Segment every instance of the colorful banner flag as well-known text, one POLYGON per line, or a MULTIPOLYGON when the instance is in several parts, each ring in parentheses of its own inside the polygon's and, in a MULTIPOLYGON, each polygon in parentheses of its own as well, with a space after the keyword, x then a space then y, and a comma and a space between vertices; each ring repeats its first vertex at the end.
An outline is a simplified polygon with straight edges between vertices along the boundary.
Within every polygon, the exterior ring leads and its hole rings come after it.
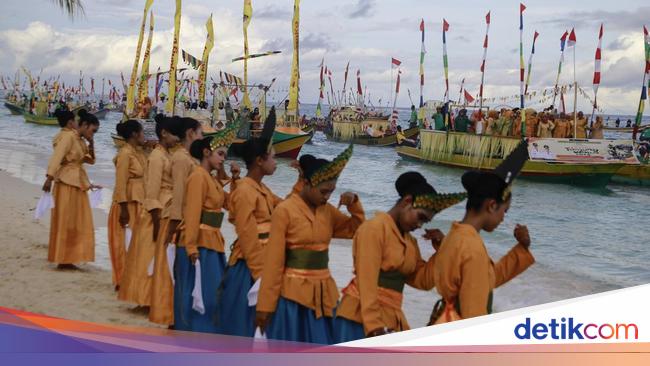
POLYGON ((154 20, 153 11, 150 14, 150 24, 149 33, 142 66, 142 71, 138 87, 138 100, 142 103, 148 95, 148 85, 149 73, 150 57, 154 27, 154 20))
POLYGON ((460 105, 463 94, 465 79, 464 77, 461 81, 459 93, 458 103, 460 105))
POLYGON ((212 13, 206 23, 206 27, 207 35, 203 53, 202 58, 202 62, 201 66, 199 70, 199 77, 198 81, 199 85, 198 92, 198 97, 199 101, 205 101, 205 93, 207 78, 207 72, 209 59, 209 55, 214 46, 214 30, 213 26, 212 13))
POLYGON ((560 43, 561 53, 559 62, 558 71, 556 78, 555 88, 554 93, 552 105, 554 108, 556 97, 558 92, 558 88, 560 76, 561 74, 562 66, 564 59, 564 54, 566 42, 566 40, 569 34, 566 30, 560 39, 560 43))
POLYGON ((165 109, 168 115, 172 115, 174 114, 176 98, 177 76, 176 74, 177 70, 180 29, 181 13, 182 0, 176 0, 176 6, 174 20, 174 32, 170 68, 168 97, 165 109))
POLYGON ((486 61, 488 46, 488 37, 490 25, 490 10, 486 15, 485 19, 486 23, 486 31, 483 46, 483 57, 480 69, 481 73, 481 81, 479 89, 479 116, 481 116, 482 110, 483 99, 484 83, 485 75, 486 61))
POLYGON ((153 3, 153 0, 146 0, 142 19, 138 41, 137 45, 136 52, 127 93, 127 102, 125 112, 128 115, 132 114, 134 110, 135 104, 135 93, 136 81, 138 73, 138 68, 140 57, 142 45, 144 37, 145 28, 147 17, 149 10, 153 3))
MULTIPOLYGON (((334 100, 334 104, 336 104, 336 100, 333 88, 332 77, 332 72, 330 68, 327 73, 328 79, 329 79, 330 89, 332 90, 330 90, 332 97, 333 102, 334 100)), ((330 106, 330 111, 331 109, 331 104, 330 106)))
POLYGON ((464 92, 465 104, 469 104, 473 103, 475 99, 474 98, 467 90, 464 90, 464 92))
POLYGON ((182 52, 182 61, 189 65, 194 69, 197 70, 202 66, 203 62, 186 51, 182 49, 181 54, 182 52))
POLYGON ((344 74, 344 82, 342 94, 343 99, 341 103, 343 104, 347 104, 346 93, 346 87, 348 75, 349 67, 350 62, 348 60, 344 74))
POLYGON ((576 43, 576 37, 574 28, 572 28, 571 32, 570 32, 568 40, 567 45, 569 48, 574 47, 576 43))
MULTIPOLYGON (((253 14, 253 12, 251 0, 244 0, 243 13, 243 25, 244 47, 244 84, 248 86, 248 71, 247 69, 249 53, 247 31, 249 25, 253 14)), ((243 93, 243 105, 248 108, 251 108, 251 103, 248 92, 248 88, 244 86, 243 93)))
POLYGON ((289 115, 295 116, 296 122, 299 115, 299 80, 300 76, 299 71, 299 35, 300 13, 300 0, 294 0, 294 9, 292 23, 293 45, 293 56, 291 70, 291 76, 289 88, 289 100, 288 111, 289 115))
POLYGON ((324 58, 323 58, 320 65, 320 76, 319 93, 319 97, 315 113, 317 118, 321 118, 322 116, 322 109, 321 105, 323 101, 324 97, 323 91, 324 87, 324 58))
POLYGON ((400 66, 401 65, 401 61, 393 57, 391 61, 391 66, 394 68, 396 68, 400 66))
POLYGON ((597 108, 597 94, 600 83, 601 77, 601 65, 602 53, 601 49, 602 45, 603 29, 603 24, 601 23, 599 34, 598 43, 595 55, 594 68, 593 86, 594 94, 594 102, 592 112, 591 121, 592 125, 595 112, 597 108))
POLYGON ((396 106, 397 99, 399 94, 400 86, 400 82, 401 70, 398 69, 398 73, 395 92, 393 107, 392 113, 391 116, 390 126, 392 131, 396 131, 397 129, 397 123, 399 115, 396 106))
POLYGON ((633 131, 633 140, 636 140, 638 129, 642 122, 645 105, 645 103, 648 98, 647 94, 650 83, 650 36, 646 27, 644 25, 644 37, 645 59, 646 57, 644 72, 643 81, 640 99, 637 114, 635 120, 635 127, 633 131))
POLYGON ((530 83, 530 78, 532 67, 532 63, 533 57, 535 53, 535 46, 536 40, 540 34, 536 31, 535 30, 532 46, 530 57, 529 56, 528 69, 526 79, 524 94, 525 96, 528 92, 528 88, 530 83))
POLYGON ((443 30, 442 34, 443 46, 443 62, 446 90, 445 88, 444 100, 446 104, 449 100, 449 92, 448 69, 448 60, 446 40, 446 33, 449 29, 449 24, 443 17, 443 30))
POLYGON ((424 105, 423 91, 424 81, 424 57, 426 53, 425 42, 425 24, 423 19, 421 19, 420 27, 421 35, 421 42, 420 63, 419 67, 420 83, 420 93, 419 108, 422 108, 424 105))
POLYGON ((523 13, 526 8, 524 4, 520 2, 520 27, 519 25, 520 33, 520 105, 521 113, 520 111, 521 121, 521 135, 525 137, 526 125, 526 114, 524 108, 525 104, 524 99, 524 72, 523 43, 523 13))

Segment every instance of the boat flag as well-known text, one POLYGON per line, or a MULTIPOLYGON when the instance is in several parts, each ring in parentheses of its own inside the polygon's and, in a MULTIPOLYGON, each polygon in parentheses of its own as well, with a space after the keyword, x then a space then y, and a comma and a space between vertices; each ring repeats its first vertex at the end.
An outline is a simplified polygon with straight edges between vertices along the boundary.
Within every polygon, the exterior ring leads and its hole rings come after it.
POLYGON ((206 41, 203 52, 201 65, 199 69, 198 82, 198 97, 199 101, 205 101, 205 94, 207 79, 207 72, 209 60, 209 55, 214 46, 214 30, 213 26, 212 13, 206 23, 206 28, 207 34, 206 41))
POLYGON ((142 102, 144 98, 148 96, 148 86, 149 72, 150 58, 152 42, 154 27, 154 19, 153 12, 150 12, 150 22, 149 33, 144 55, 143 59, 142 70, 138 86, 138 100, 142 102))
POLYGON ((189 65, 194 69, 197 70, 201 67, 202 63, 202 61, 188 53, 187 51, 183 50, 182 51, 182 57, 183 61, 189 65))
POLYGON ((570 32, 567 44, 568 47, 574 47, 576 43, 576 37, 574 28, 572 28, 571 32, 570 32))
POLYGON ((149 10, 153 3, 153 0, 146 0, 142 19, 138 41, 136 51, 135 57, 130 78, 130 80, 127 92, 127 102, 125 112, 128 116, 134 111, 135 103, 135 89, 137 76, 138 72, 138 68, 144 35, 147 16, 149 10))
POLYGON ((485 17, 486 23, 486 31, 483 46, 483 57, 480 69, 481 73, 481 81, 479 89, 479 117, 481 117, 482 109, 483 98, 484 82, 485 71, 487 51, 488 47, 488 36, 490 25, 490 12, 489 10, 485 17))
POLYGON ((324 97, 324 58, 323 58, 320 64, 320 70, 319 97, 318 102, 315 113, 317 118, 321 118, 322 116, 322 104, 324 97))
POLYGON ((560 43, 561 53, 559 62, 558 71, 556 78, 556 83, 555 83, 553 99, 552 105, 554 108, 557 94, 558 94, 559 79, 561 74, 562 66, 564 59, 564 54, 566 43, 567 38, 569 34, 566 30, 560 39, 560 43))
POLYGON ((467 90, 464 90, 465 104, 469 104, 473 103, 475 99, 474 98, 467 90))
POLYGON ((448 69, 448 60, 446 40, 446 33, 449 29, 449 24, 443 17, 443 30, 442 34, 443 44, 443 63, 445 79, 445 84, 446 86, 444 98, 446 104, 449 100, 449 92, 448 69))
POLYGON ((636 140, 636 135, 638 131, 638 128, 641 124, 645 107, 645 103, 648 98, 647 94, 648 92, 648 85, 650 85, 650 36, 646 27, 644 25, 644 37, 645 59, 645 65, 643 81, 642 89, 637 114, 635 120, 635 124, 633 132, 633 140, 636 140))
MULTIPOLYGON (((243 11, 243 25, 244 47, 244 84, 248 86, 248 72, 247 68, 249 53, 247 32, 253 13, 252 5, 251 0, 244 0, 243 11)), ((248 92, 248 87, 243 87, 243 99, 242 103, 245 107, 249 108, 251 107, 251 103, 248 92)))
POLYGON ((392 67, 399 67, 401 65, 401 61, 395 58, 391 58, 393 59, 391 61, 392 67))
POLYGON ((177 70, 178 54, 180 30, 181 12, 181 7, 182 3, 181 0, 176 0, 176 4, 174 20, 174 31, 169 76, 168 98, 166 103, 165 110, 168 115, 173 115, 175 110, 177 78, 176 74, 177 70))
POLYGON ((299 72, 299 36, 300 14, 300 0, 294 0, 293 16, 292 21, 293 51, 293 55, 291 67, 291 75, 289 87, 289 102, 287 110, 287 113, 294 116, 296 122, 299 116, 299 80, 300 76, 299 72))
POLYGON ((420 27, 421 35, 421 42, 420 65, 419 69, 420 79, 420 95, 419 106, 421 109, 424 105, 423 95, 424 77, 424 57, 426 53, 425 42, 425 24, 423 19, 421 19, 420 27))
POLYGON ((393 108, 391 116, 391 120, 390 122, 392 132, 397 130, 398 112, 396 106, 396 104, 400 88, 400 82, 401 70, 398 69, 398 73, 395 92, 393 108))
POLYGON ((591 124, 593 124, 593 120, 595 112, 597 108, 597 94, 600 83, 601 77, 601 62, 602 54, 601 52, 603 32, 603 24, 601 23, 599 34, 598 43, 595 55, 594 72, 593 82, 594 96, 594 100, 591 119, 591 124))
POLYGON ((520 3, 520 27, 519 25, 520 33, 520 95, 520 108, 521 126, 522 136, 525 136, 526 126, 526 119, 524 95, 525 90, 524 85, 524 75, 525 71, 524 67, 523 46, 523 13, 526 7, 523 3, 520 3))
POLYGON ((463 96, 464 85, 465 79, 464 77, 461 81, 459 95, 458 104, 460 104, 463 96))
POLYGON ((533 57, 535 53, 535 46, 536 40, 540 34, 536 31, 535 30, 532 45, 531 53, 529 58, 528 67, 525 86, 524 95, 527 95, 527 91, 530 83, 530 78, 532 67, 532 63, 533 57))
POLYGON ((348 75, 349 67, 350 62, 348 60, 348 62, 345 69, 344 76, 344 83, 342 93, 343 91, 342 96, 343 98, 342 103, 345 104, 347 103, 346 96, 346 88, 348 75))

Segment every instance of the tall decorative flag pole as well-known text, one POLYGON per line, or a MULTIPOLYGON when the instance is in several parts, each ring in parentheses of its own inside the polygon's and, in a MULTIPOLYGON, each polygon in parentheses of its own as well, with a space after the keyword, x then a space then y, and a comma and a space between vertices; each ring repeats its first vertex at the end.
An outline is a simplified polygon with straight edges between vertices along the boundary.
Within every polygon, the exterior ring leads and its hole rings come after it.
POLYGON ((484 85, 485 70, 486 64, 486 59, 488 47, 488 36, 490 24, 490 10, 486 15, 485 20, 486 18, 486 32, 484 40, 483 49, 483 57, 480 69, 481 73, 481 81, 479 91, 479 116, 482 116, 483 95, 484 85))
POLYGON ((524 67, 523 46, 523 13, 526 8, 524 4, 520 2, 520 27, 519 25, 520 33, 520 95, 520 108, 521 126, 522 136, 525 136, 526 126, 526 114, 524 108, 525 107, 524 96, 525 91, 524 84, 524 75, 525 71, 524 67))
POLYGON ((244 47, 244 71, 243 100, 242 102, 245 107, 250 108, 251 104, 248 92, 248 74, 247 65, 249 56, 248 39, 247 34, 247 30, 251 20, 253 11, 252 7, 251 0, 244 0, 243 13, 243 25, 244 47))
MULTIPOLYGON (((328 69, 327 74, 330 86, 330 90, 332 97, 332 101, 335 106, 337 102, 335 96, 332 81, 332 73, 331 69, 332 68, 328 69)), ((331 104, 330 106, 330 111, 331 109, 331 104)))
POLYGON ((320 79, 319 94, 319 98, 315 113, 317 118, 321 118, 322 116, 322 104, 324 97, 324 84, 325 86, 324 79, 324 58, 323 58, 320 65, 320 79))
MULTIPOLYGON (((299 115, 299 46, 300 0, 294 0, 294 10, 292 22, 293 48, 293 55, 291 71, 291 76, 289 90, 289 97, 288 114, 294 116, 296 123, 299 115)), ((285 115, 285 122, 287 119, 285 115)))
MULTIPOLYGON (((449 24, 443 17, 443 30, 442 34, 443 46, 443 62, 446 90, 445 88, 444 101, 448 109, 449 96, 449 91, 448 68, 448 60, 446 40, 446 33, 449 29, 449 24)), ((445 113, 445 125, 448 126, 449 122, 448 120, 449 112, 447 109, 447 113, 445 113)))
POLYGON ((569 48, 573 48, 573 67, 574 71, 573 73, 574 81, 573 85, 574 89, 574 114, 573 112, 574 120, 574 137, 578 136, 577 135, 577 92, 578 86, 577 88, 576 73, 576 43, 577 41, 574 28, 573 27, 569 35, 567 44, 569 48))
POLYGON ((394 98, 393 108, 391 116, 391 123, 390 121, 392 131, 396 131, 397 129, 398 112, 396 108, 396 102, 398 97, 400 85, 400 81, 401 71, 398 67, 398 73, 394 98))
POLYGON ((140 102, 144 101, 144 98, 148 96, 149 86, 148 82, 149 76, 149 72, 150 58, 152 42, 154 27, 154 20, 153 11, 150 14, 150 25, 148 38, 143 59, 142 70, 138 86, 138 99, 140 102))
POLYGON ((135 57, 129 84, 127 94, 127 103, 125 111, 127 115, 132 113, 134 109, 135 103, 135 89, 141 50, 144 36, 146 21, 149 10, 153 3, 153 0, 146 0, 141 25, 135 57))
POLYGON ((425 24, 423 18, 420 24, 421 38, 421 42, 420 65, 419 71, 420 77, 420 93, 419 108, 422 108, 424 105, 423 93, 424 79, 424 57, 426 53, 425 44, 425 24))
POLYGON ((564 53, 566 42, 566 40, 569 34, 566 30, 560 39, 561 43, 560 45, 561 47, 561 52, 556 80, 554 91, 552 106, 555 107, 556 96, 557 96, 559 90, 558 89, 560 76, 561 74, 562 66, 564 59, 564 53))
POLYGON ((198 97, 199 101, 205 101, 206 86, 207 80, 207 72, 209 59, 209 55, 214 46, 214 30, 213 26, 212 13, 206 23, 206 27, 207 35, 202 57, 202 62, 199 68, 199 77, 198 81, 199 85, 198 90, 198 97))
POLYGON ((167 102, 165 108, 166 112, 170 115, 174 115, 176 96, 176 90, 177 68, 179 44, 181 14, 181 0, 176 0, 176 7, 174 19, 174 31, 173 42, 169 75, 169 89, 167 102))
POLYGON ((462 99, 464 87, 465 79, 464 77, 461 81, 459 94, 458 103, 459 104, 460 104, 462 99))
POLYGON ((342 100, 341 104, 347 104, 346 91, 346 87, 348 75, 349 67, 350 62, 348 60, 348 62, 345 69, 344 76, 344 83, 342 93, 342 100))
POLYGON ((648 88, 650 84, 650 36, 646 27, 644 25, 644 37, 645 59, 645 65, 643 81, 642 89, 639 104, 638 111, 635 120, 635 125, 633 131, 633 140, 636 140, 636 136, 638 132, 638 129, 642 121, 645 103, 647 99, 648 88))
POLYGON ((594 96, 594 101, 591 118, 591 125, 593 125, 593 121, 594 117, 597 107, 597 94, 600 83, 601 75, 601 58, 602 56, 601 51, 603 32, 603 25, 601 22, 599 33, 598 44, 595 55, 594 72, 593 82, 594 96))
POLYGON ((363 97, 363 93, 361 83, 360 75, 360 71, 358 68, 357 73, 357 109, 358 113, 362 113, 363 97))
POLYGON ((530 83, 530 79, 532 67, 532 63, 533 57, 535 53, 535 46, 536 40, 540 34, 536 31, 535 30, 532 46, 531 53, 529 58, 528 67, 525 86, 524 95, 527 95, 527 91, 530 83))

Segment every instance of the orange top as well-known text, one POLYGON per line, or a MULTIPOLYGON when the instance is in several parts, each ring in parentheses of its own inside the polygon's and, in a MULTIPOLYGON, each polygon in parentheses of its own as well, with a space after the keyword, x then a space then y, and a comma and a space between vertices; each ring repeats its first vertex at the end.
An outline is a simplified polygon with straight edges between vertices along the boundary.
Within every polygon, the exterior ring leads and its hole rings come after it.
POLYGON ((173 182, 172 179, 170 154, 168 150, 161 145, 157 145, 148 157, 145 178, 145 210, 150 211, 155 209, 159 209, 163 210, 161 217, 165 218, 169 216, 169 207, 172 197, 173 182))
POLYGON ((94 156, 90 155, 88 147, 76 130, 68 128, 62 128, 60 132, 53 138, 53 153, 48 164, 47 175, 52 177, 57 182, 61 182, 81 189, 85 191, 90 188, 90 182, 82 163, 94 164, 95 160, 94 156))
MULTIPOLYGON (((233 245, 229 261, 229 265, 233 265, 240 259, 244 259, 254 279, 260 278, 264 261, 264 254, 271 226, 271 214, 274 209, 283 199, 273 193, 267 186, 248 177, 244 177, 238 183, 236 188, 231 192, 230 201, 229 221, 234 225, 237 235, 237 239, 233 245)), ((289 195, 300 192, 304 181, 300 178, 293 188, 289 195)))
POLYGON ((226 198, 223 188, 217 181, 207 170, 201 167, 196 167, 187 180, 185 196, 185 203, 183 213, 183 222, 180 228, 181 232, 178 246, 186 248, 187 256, 198 253, 198 247, 207 248, 222 253, 224 252, 224 240, 221 233, 220 228, 215 227, 202 223, 202 214, 205 212, 222 212, 226 198))
POLYGON ((433 271, 435 286, 440 294, 448 303, 459 302, 460 308, 460 317, 469 318, 487 314, 488 298, 491 291, 512 279, 533 264, 535 260, 531 253, 522 244, 517 244, 503 257, 496 264, 492 261, 479 234, 473 226, 454 221, 449 232, 444 239, 437 253, 436 265, 433 271))
POLYGON ((398 331, 411 329, 401 308, 402 302, 402 293, 379 285, 380 271, 384 272, 397 271, 404 276, 405 283, 415 288, 423 290, 431 290, 433 286, 433 271, 435 260, 435 253, 426 262, 422 259, 417 241, 410 233, 402 234, 391 216, 386 213, 378 212, 374 218, 363 223, 358 229, 355 235, 353 245, 355 276, 348 286, 343 291, 344 295, 337 309, 338 316, 363 324, 366 334, 379 328, 387 328, 398 331))
POLYGON ((171 205, 169 209, 169 216, 170 220, 177 220, 179 221, 183 219, 183 209, 185 194, 186 181, 192 172, 194 168, 198 166, 198 162, 190 154, 184 147, 179 144, 170 149, 171 157, 171 170, 173 187, 172 190, 172 198, 171 205))
POLYGON ((114 163, 116 167, 116 176, 113 197, 113 202, 122 203, 134 201, 144 203, 145 198, 144 181, 144 175, 146 163, 146 158, 142 149, 138 149, 129 144, 124 144, 114 159, 114 163))
POLYGON ((321 258, 326 256, 331 238, 352 238, 356 230, 365 219, 363 208, 358 198, 348 209, 352 216, 347 216, 330 204, 319 206, 313 211, 298 194, 292 195, 276 207, 272 215, 271 231, 266 253, 257 307, 257 311, 274 312, 280 295, 315 311, 317 319, 324 315, 332 317, 339 295, 337 286, 328 269, 299 269, 286 267, 286 254, 291 250, 301 250, 309 253, 321 254, 321 258))

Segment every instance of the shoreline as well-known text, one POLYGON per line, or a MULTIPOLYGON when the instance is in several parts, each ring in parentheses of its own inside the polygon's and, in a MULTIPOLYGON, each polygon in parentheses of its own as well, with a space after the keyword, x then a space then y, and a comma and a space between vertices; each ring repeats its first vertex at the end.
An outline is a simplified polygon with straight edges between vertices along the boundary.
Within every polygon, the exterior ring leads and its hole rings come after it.
MULTIPOLYGON (((0 185, 5 193, 0 197, 0 205, 5 213, 0 218, 0 229, 3 234, 0 243, 3 254, 0 258, 0 306, 60 318, 97 323, 152 327, 157 326, 149 322, 145 313, 133 310, 137 305, 119 301, 111 283, 111 272, 94 263, 79 264, 79 270, 57 270, 54 264, 47 262, 47 256, 49 232, 49 213, 40 220, 33 220, 34 208, 41 194, 39 186, 11 176, 7 171, 0 169, 0 185)), ((97 207, 93 212, 93 222, 105 222, 107 215, 97 207)))

